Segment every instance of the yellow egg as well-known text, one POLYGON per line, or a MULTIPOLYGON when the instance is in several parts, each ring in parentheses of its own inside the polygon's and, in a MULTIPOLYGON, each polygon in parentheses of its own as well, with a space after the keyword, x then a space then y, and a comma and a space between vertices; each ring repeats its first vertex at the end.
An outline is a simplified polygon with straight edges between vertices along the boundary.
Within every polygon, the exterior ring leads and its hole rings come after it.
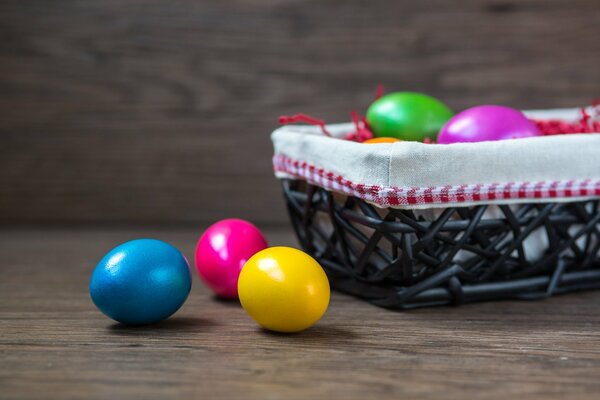
POLYGON ((246 262, 239 276, 238 287, 239 298, 243 308, 258 324, 267 329, 279 332, 299 332, 312 326, 322 317, 328 307, 330 296, 330 286, 326 275, 319 263, 310 256, 299 250, 287 247, 271 247, 258 252, 246 262))

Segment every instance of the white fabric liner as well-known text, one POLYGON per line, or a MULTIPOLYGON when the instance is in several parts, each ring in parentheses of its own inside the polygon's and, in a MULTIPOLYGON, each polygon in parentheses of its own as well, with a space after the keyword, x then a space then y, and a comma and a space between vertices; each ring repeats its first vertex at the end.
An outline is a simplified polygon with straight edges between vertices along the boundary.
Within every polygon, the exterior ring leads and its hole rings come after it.
MULTIPOLYGON (((516 182, 561 181, 590 179, 600 181, 600 133, 569 134, 510 140, 436 145, 405 141, 389 144, 374 144, 368 145, 324 136, 319 127, 302 125, 287 125, 274 131, 271 136, 276 155, 280 155, 301 161, 341 176, 355 183, 388 187, 436 187, 450 185, 502 184, 516 182)), ((578 121, 582 115, 579 108, 525 111, 528 117, 536 119, 559 119, 567 121, 578 121)), ((585 196, 580 198, 549 198, 507 199, 479 201, 472 204, 503 204, 529 202, 574 201, 598 196, 585 196)), ((355 129, 352 123, 327 125, 327 129, 335 137, 341 137, 355 129)), ((397 208, 440 208, 439 204, 427 205, 418 204, 397 206, 397 208)), ((282 171, 275 171, 276 177, 298 179, 298 177, 282 171)), ((443 207, 471 204, 465 201, 456 204, 448 203, 443 207)))

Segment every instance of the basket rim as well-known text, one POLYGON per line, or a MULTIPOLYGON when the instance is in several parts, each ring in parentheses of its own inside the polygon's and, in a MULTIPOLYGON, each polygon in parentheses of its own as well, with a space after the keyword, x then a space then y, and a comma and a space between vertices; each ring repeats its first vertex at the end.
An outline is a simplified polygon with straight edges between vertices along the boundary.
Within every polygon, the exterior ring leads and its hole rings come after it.
MULTIPOLYGON (((600 133, 589 133, 547 136, 495 142, 459 143, 448 145, 435 145, 412 142, 368 145, 337 139, 345 134, 354 125, 343 123, 326 126, 333 137, 325 137, 318 126, 284 126, 274 131, 271 136, 275 150, 273 165, 276 176, 281 179, 299 179, 331 191, 360 198, 379 207, 417 209, 484 204, 505 204, 531 202, 551 202, 578 201, 600 197, 600 133)), ((581 109, 527 110, 526 115, 531 118, 576 118, 581 109)))

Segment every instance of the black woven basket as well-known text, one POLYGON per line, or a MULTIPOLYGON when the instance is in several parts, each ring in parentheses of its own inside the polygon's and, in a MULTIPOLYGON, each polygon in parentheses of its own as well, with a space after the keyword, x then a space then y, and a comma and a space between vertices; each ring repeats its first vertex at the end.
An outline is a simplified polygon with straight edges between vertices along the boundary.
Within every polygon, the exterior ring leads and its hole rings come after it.
POLYGON ((454 207, 425 212, 377 208, 355 197, 338 195, 302 181, 283 180, 283 187, 291 220, 302 247, 320 262, 325 269, 334 288, 360 297, 380 306, 400 309, 498 299, 541 299, 552 295, 600 287, 600 263, 599 200, 576 202, 460 207, 454 207), (531 250, 530 242, 537 242, 535 251, 531 250))

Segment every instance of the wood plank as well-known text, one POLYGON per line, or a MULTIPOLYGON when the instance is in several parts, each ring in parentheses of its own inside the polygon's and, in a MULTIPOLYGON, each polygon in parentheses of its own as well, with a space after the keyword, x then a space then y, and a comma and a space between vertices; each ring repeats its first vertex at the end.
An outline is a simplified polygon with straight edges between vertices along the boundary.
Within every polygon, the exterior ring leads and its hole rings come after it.
POLYGON ((365 110, 378 82, 393 90, 417 90, 431 93, 458 109, 481 103, 500 103, 526 108, 577 106, 589 103, 600 91, 600 17, 596 0, 495 2, 470 0, 458 3, 441 1, 415 2, 342 0, 319 2, 284 0, 163 1, 3 0, 0 4, 0 206, 0 221, 108 221, 199 222, 234 215, 262 222, 281 223, 286 219, 279 188, 270 169, 271 149, 268 136, 280 114, 306 112, 333 122, 347 120, 352 109, 365 110))
MULTIPOLYGON (((297 335, 277 335, 260 330, 235 303, 216 301, 195 278, 192 294, 182 309, 170 320, 152 327, 130 328, 115 324, 99 313, 89 299, 87 285, 94 265, 111 246, 139 236, 161 238, 179 247, 190 260, 200 229, 14 229, 4 228, 0 230, 0 250, 3 274, 0 280, 0 399, 138 398, 297 398, 462 399, 469 398, 504 399, 512 397, 533 399, 596 398, 600 388, 600 292, 572 294, 537 302, 496 302, 399 312, 381 309, 336 292, 326 315, 313 329, 297 335)), ((292 245, 296 242, 288 230, 268 230, 267 235, 272 244, 292 245)))

